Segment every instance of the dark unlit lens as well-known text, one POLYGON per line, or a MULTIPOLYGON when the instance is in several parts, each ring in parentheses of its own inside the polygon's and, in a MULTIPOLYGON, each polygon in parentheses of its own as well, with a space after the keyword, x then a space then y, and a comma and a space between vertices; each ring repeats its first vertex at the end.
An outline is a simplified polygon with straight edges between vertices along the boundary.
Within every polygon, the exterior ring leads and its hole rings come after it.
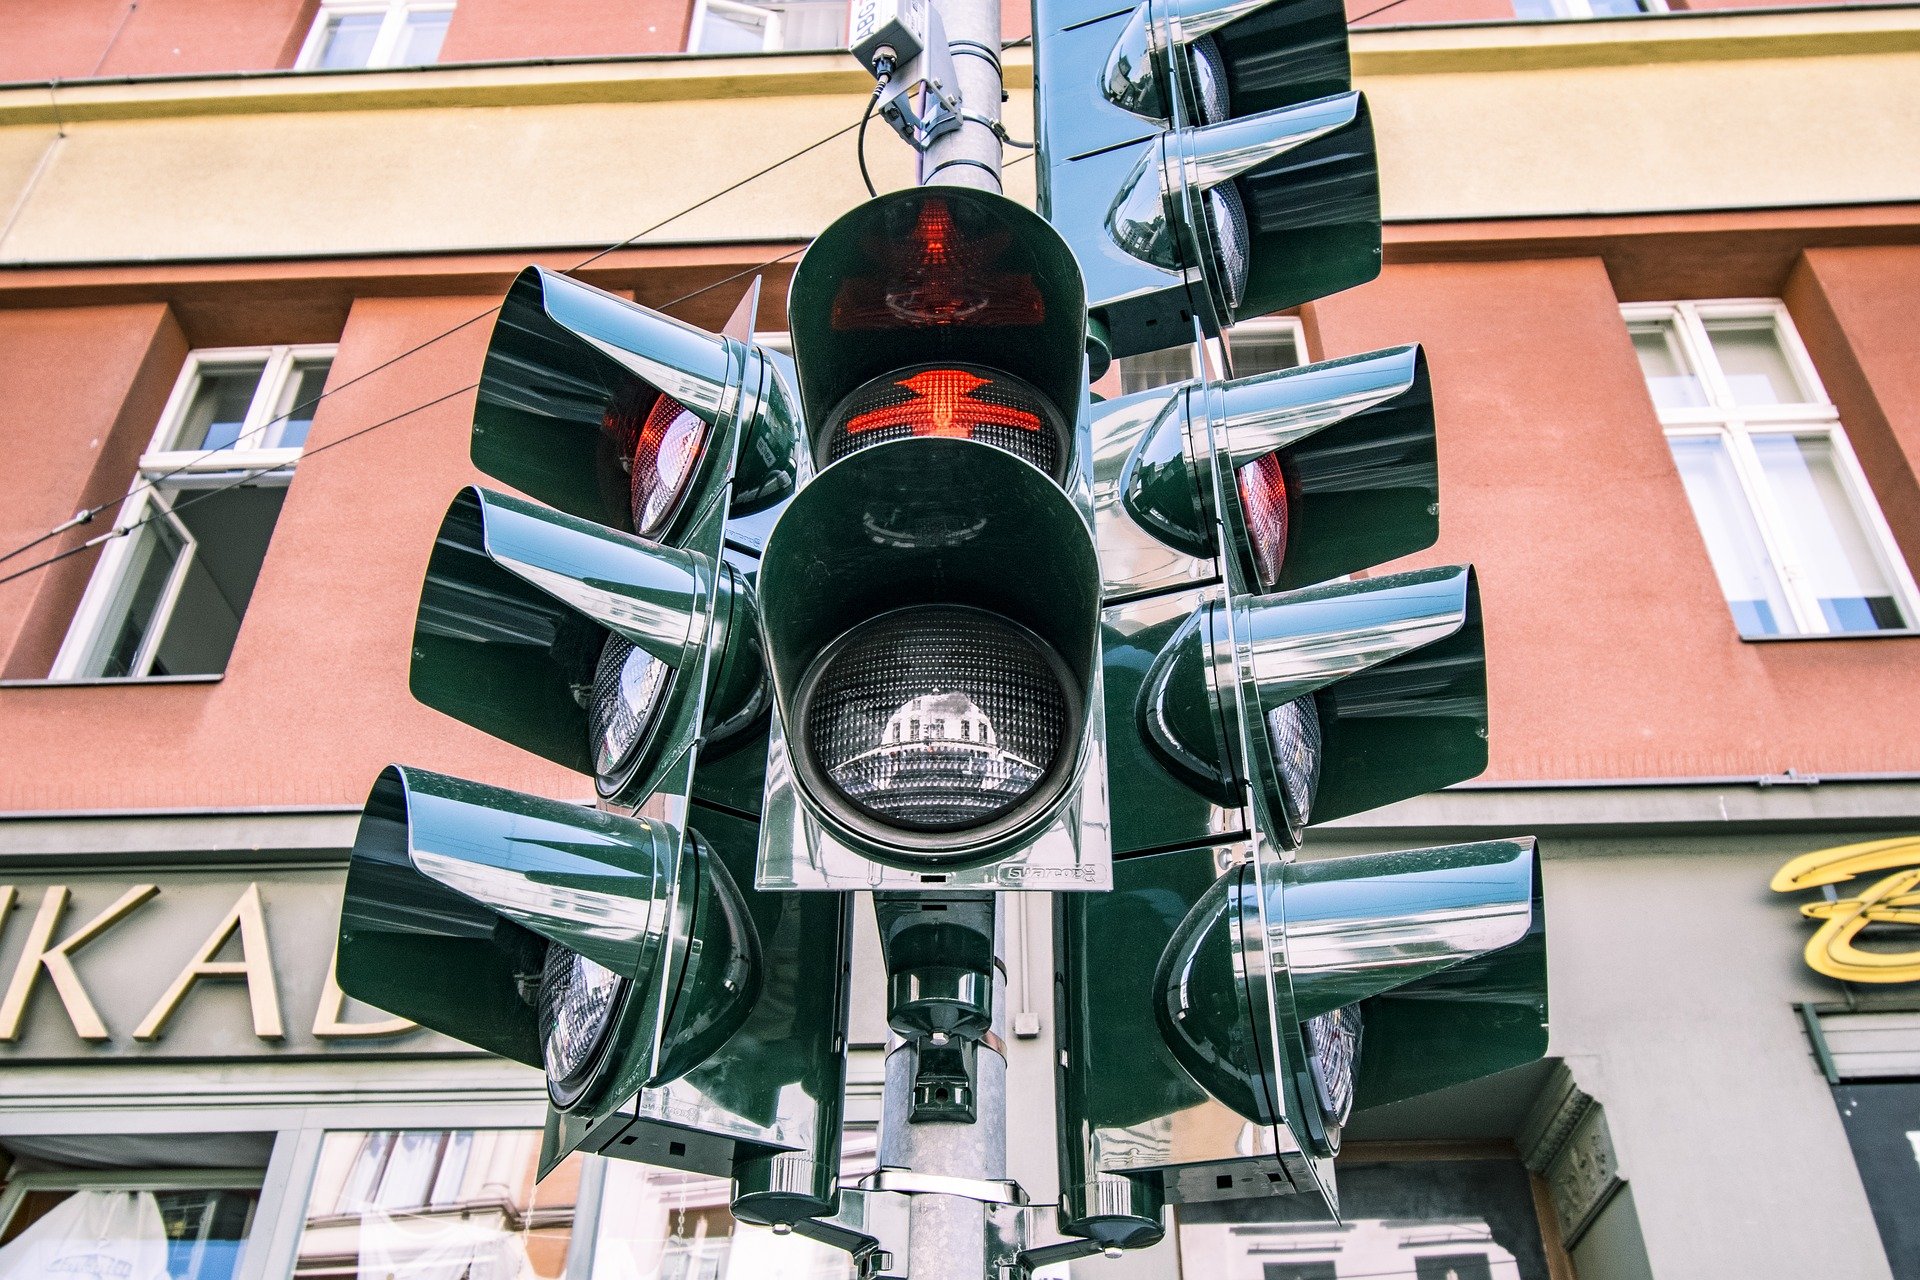
POLYGON ((545 1067, 552 1082, 574 1082, 591 1064, 617 1012, 624 979, 610 970, 565 947, 549 943, 540 990, 540 1018, 545 1067))
POLYGON ((1321 724, 1314 697, 1307 695, 1284 704, 1268 713, 1267 722, 1270 741, 1279 776, 1284 802, 1294 825, 1303 827, 1308 823, 1312 800, 1317 787, 1321 752, 1321 724))
POLYGON ((1237 312, 1243 302, 1249 275, 1249 229, 1243 200, 1234 182, 1229 180, 1206 190, 1205 199, 1213 232, 1219 276, 1227 296, 1224 300, 1229 311, 1237 312))
POLYGON ((632 763, 644 742, 668 675, 667 665, 617 634, 608 634, 598 661, 588 710, 589 732, 596 772, 604 779, 618 775, 632 763))
POLYGON ((1069 704, 1050 658, 1033 635, 990 613, 947 606, 928 606, 882 615, 830 650, 806 707, 806 735, 812 757, 831 785, 859 810, 887 824, 911 830, 948 831, 985 823, 1019 805, 1040 784, 1063 749, 1069 722, 1069 704))
POLYGON ((1223 57, 1214 38, 1207 36, 1189 46, 1196 101, 1194 105, 1199 124, 1210 125, 1229 119, 1231 108, 1226 71, 1223 57))

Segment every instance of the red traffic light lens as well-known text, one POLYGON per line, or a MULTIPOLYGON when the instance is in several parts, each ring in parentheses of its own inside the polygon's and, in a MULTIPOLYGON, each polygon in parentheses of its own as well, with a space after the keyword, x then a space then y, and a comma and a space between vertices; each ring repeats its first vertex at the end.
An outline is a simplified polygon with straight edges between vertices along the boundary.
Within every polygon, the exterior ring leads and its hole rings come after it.
POLYGON ((839 331, 910 329, 965 324, 976 327, 1032 327, 1046 319, 1045 301, 1031 273, 1008 269, 1012 237, 1002 228, 956 217, 948 199, 929 195, 910 210, 912 225, 896 225, 888 236, 877 238, 866 248, 878 271, 844 277, 834 299, 830 327, 839 331))
POLYGON ((658 538, 666 532, 679 508, 686 489, 695 472, 708 435, 707 423, 675 400, 663 394, 656 396, 644 417, 634 424, 638 414, 617 408, 608 411, 606 425, 627 452, 633 529, 641 537, 658 538))
POLYGON ((1273 451, 1242 467, 1236 472, 1236 481, 1247 524, 1259 585, 1264 590, 1271 590, 1277 585, 1286 554, 1289 532, 1288 490, 1279 453, 1273 451))
POLYGON ((1057 661, 1031 633, 995 615, 971 608, 937 605, 899 610, 874 619, 851 632, 824 655, 804 701, 804 737, 813 762, 830 786, 858 811, 888 826, 921 831, 953 831, 978 826, 1011 811, 1036 791, 1064 749, 1071 716, 1057 661))
POLYGON ((1013 454, 1059 480, 1065 453, 1063 435, 1047 402, 1033 387, 1018 379, 981 366, 925 366, 897 371, 864 384, 841 403, 823 437, 822 466, 871 445, 917 437, 941 437, 977 440, 1013 454))

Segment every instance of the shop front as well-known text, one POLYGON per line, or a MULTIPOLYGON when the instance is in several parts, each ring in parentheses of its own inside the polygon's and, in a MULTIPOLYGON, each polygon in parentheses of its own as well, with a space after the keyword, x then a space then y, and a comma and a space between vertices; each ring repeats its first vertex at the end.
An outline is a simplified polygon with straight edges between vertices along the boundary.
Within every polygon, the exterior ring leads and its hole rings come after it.
MULTIPOLYGON (((68 855, 9 858, 0 889, 0 1280, 71 1276, 124 1280, 278 1280, 295 1277, 503 1280, 724 1276, 839 1277, 844 1256, 732 1223, 725 1181, 576 1156, 536 1182, 545 1096, 542 1077, 346 999, 331 979, 332 947, 345 871, 339 849, 231 849, 212 819, 179 850, 83 859, 68 855)), ((871 1120, 849 1133, 849 1167, 872 1161, 871 1120)), ((328 819, 312 843, 340 840, 340 822, 328 819)))
MULTIPOLYGON (((578 1156, 535 1182, 545 1092, 539 1075, 347 1000, 329 978, 351 816, 289 818, 269 832, 240 817, 151 822, 0 825, 0 1280, 79 1275, 135 1280, 285 1280, 289 1277, 418 1280, 837 1280, 850 1274, 843 1255, 732 1223, 724 1181, 578 1156)), ((1552 1033, 1549 1060, 1481 1082, 1355 1116, 1338 1169, 1342 1217, 1333 1223, 1300 1198, 1184 1205, 1164 1245, 1126 1258, 1072 1264, 1080 1280, 1640 1280, 1673 1277, 1920 1279, 1909 1208, 1920 1182, 1920 1007, 1901 985, 1843 982, 1808 965, 1821 926, 1893 871, 1788 892, 1769 887, 1776 870, 1811 852, 1885 836, 1874 824, 1607 822, 1620 798, 1557 797, 1558 828, 1518 800, 1454 795, 1405 819, 1323 832, 1308 855, 1327 856, 1541 829, 1547 897, 1552 1033)), ((1015 1136, 1050 1128, 1052 1043, 1044 921, 1037 908, 1010 974, 1025 1030, 1009 1040, 1015 1136)), ((881 1027, 856 1016, 845 1176, 874 1167, 881 1027)), ((1052 1197, 1050 1144, 1018 1140, 1012 1170, 1038 1201, 1052 1197)), ((1860 951, 1897 955, 1884 913, 1850 936, 1860 951)))

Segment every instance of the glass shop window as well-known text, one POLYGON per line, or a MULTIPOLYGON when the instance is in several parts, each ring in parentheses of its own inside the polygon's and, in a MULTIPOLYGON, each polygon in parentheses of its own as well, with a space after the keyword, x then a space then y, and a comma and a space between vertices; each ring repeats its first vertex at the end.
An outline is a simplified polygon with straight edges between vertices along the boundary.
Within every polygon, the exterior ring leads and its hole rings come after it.
POLYGON ((1188 1205, 1178 1212, 1181 1274, 1229 1280, 1351 1280, 1362 1276, 1409 1280, 1546 1280, 1569 1271, 1550 1267, 1528 1174, 1518 1161, 1494 1159, 1374 1162, 1342 1160, 1337 1168, 1342 1222, 1329 1221, 1312 1197, 1280 1197, 1188 1205))
POLYGON ((425 1280, 556 1280, 567 1275, 584 1159, 573 1156, 536 1184, 541 1133, 529 1130, 390 1130, 326 1133, 308 1202, 293 1275, 334 1280, 425 1280))
POLYGON ((238 1276, 255 1218, 271 1135, 165 1135, 144 1137, 8 1138, 5 1146, 13 1161, 0 1197, 0 1280, 233 1280, 238 1276), (163 1167, 156 1162, 205 1159, 210 1167, 163 1167), (214 1161, 257 1167, 210 1168, 214 1161))

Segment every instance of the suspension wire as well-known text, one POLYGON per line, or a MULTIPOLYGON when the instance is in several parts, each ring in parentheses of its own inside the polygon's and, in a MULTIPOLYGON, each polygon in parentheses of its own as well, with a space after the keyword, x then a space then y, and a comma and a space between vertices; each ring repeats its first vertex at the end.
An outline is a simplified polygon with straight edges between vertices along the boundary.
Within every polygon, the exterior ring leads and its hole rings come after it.
MULTIPOLYGON (((165 508, 156 507, 152 512, 129 525, 116 527, 81 543, 0 577, 0 586, 111 540, 128 535, 168 511, 177 513, 203 500, 217 496, 243 486, 271 472, 286 469, 280 464, 271 464, 245 472, 225 485, 197 492, 165 508)), ((302 461, 407 417, 438 405, 476 389, 479 384, 474 382, 309 450, 303 454, 302 461)))

